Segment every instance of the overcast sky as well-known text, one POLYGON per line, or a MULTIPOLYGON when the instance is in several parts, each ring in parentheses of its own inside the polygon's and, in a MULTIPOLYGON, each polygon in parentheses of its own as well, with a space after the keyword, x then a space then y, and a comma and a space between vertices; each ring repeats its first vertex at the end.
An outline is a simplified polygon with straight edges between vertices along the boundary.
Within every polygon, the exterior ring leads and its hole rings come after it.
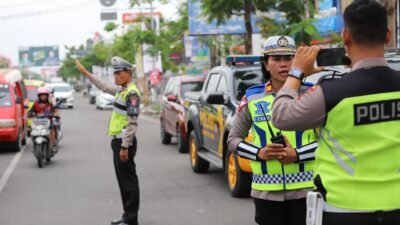
MULTIPOLYGON (((106 8, 100 4, 100 0, 0 0, 0 55, 4 55, 11 58, 13 65, 18 64, 18 47, 41 46, 50 46, 55 45, 59 46, 61 59, 65 53, 64 46, 79 45, 85 43, 88 38, 92 38, 95 32, 99 32, 105 35, 103 30, 105 23, 100 21, 100 12, 113 9, 122 9, 118 12, 126 11, 129 6, 129 0, 117 0, 116 4, 110 8, 106 8)), ((176 18, 176 8, 181 0, 170 0, 167 5, 156 5, 155 11, 160 11, 165 18, 171 19, 176 18)))

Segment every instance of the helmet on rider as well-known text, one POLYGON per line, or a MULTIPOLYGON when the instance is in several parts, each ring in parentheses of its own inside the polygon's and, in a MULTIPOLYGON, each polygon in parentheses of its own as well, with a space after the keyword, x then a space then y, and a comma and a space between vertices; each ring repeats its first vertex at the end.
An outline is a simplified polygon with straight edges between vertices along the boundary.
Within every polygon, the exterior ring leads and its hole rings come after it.
POLYGON ((49 90, 45 87, 42 87, 38 88, 37 94, 39 102, 48 102, 49 100, 49 90))

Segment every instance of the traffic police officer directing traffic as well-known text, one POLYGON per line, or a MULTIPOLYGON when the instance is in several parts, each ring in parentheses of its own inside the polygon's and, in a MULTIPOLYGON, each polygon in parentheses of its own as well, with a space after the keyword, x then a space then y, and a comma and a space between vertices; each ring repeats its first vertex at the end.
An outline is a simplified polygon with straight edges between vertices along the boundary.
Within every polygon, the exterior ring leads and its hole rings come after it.
POLYGON ((237 110, 228 138, 228 146, 230 151, 237 151, 238 156, 252 160, 251 165, 253 175, 252 180, 252 190, 251 195, 254 199, 255 207, 255 221, 262 225, 298 225, 305 224, 306 219, 306 196, 313 186, 312 182, 314 162, 314 151, 317 147, 316 134, 313 130, 282 132, 283 136, 279 135, 279 131, 270 121, 274 116, 271 109, 275 96, 286 80, 296 49, 294 40, 286 36, 274 36, 267 39, 264 45, 264 59, 261 66, 265 78, 270 79, 267 83, 258 85, 248 88, 237 110), (252 143, 248 143, 243 140, 248 134, 251 127, 253 138, 252 143))
POLYGON ((384 58, 384 45, 390 40, 391 32, 388 28, 387 10, 375 0, 355 0, 345 9, 344 16, 345 26, 342 35, 344 45, 348 55, 352 62, 352 71, 339 79, 326 79, 310 91, 299 97, 297 91, 303 78, 323 69, 313 66, 320 48, 316 46, 299 48, 294 59, 289 76, 284 86, 278 94, 273 107, 273 121, 275 126, 284 130, 305 129, 320 127, 320 134, 319 145, 315 155, 316 163, 314 182, 323 199, 322 225, 400 225, 400 90, 400 72, 391 69, 384 58))
POLYGON ((111 63, 113 67, 114 73, 115 85, 111 85, 94 76, 83 67, 77 59, 76 65, 80 72, 84 75, 97 87, 104 92, 115 95, 115 100, 107 134, 111 137, 111 145, 113 152, 113 157, 114 165, 122 200, 124 212, 121 219, 110 222, 114 225, 138 225, 139 195, 139 186, 134 159, 137 149, 137 143, 135 135, 137 130, 137 119, 139 115, 140 103, 140 94, 136 86, 132 81, 132 74, 135 67, 124 59, 116 56, 111 59, 111 63))

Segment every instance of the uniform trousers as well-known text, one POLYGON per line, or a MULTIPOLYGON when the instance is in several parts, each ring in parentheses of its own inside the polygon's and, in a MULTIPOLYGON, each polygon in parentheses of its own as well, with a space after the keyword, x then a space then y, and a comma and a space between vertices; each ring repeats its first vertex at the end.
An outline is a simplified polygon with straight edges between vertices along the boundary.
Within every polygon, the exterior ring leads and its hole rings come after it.
POLYGON ((292 200, 278 201, 274 201, 259 199, 254 198, 255 208, 256 208, 255 221, 260 225, 306 225, 306 198, 292 200))
POLYGON ((122 142, 121 138, 112 139, 111 145, 113 152, 113 158, 115 171, 120 191, 123 207, 124 212, 122 216, 123 221, 130 225, 138 225, 138 214, 140 197, 139 196, 139 186, 138 177, 136 171, 136 166, 134 160, 136 154, 137 148, 137 140, 134 136, 132 144, 128 149, 129 160, 126 162, 121 161, 119 156, 122 142))
POLYGON ((388 211, 382 212, 384 211, 380 211, 369 213, 342 213, 324 212, 323 217, 323 225, 400 225, 400 209, 398 210, 388 211))

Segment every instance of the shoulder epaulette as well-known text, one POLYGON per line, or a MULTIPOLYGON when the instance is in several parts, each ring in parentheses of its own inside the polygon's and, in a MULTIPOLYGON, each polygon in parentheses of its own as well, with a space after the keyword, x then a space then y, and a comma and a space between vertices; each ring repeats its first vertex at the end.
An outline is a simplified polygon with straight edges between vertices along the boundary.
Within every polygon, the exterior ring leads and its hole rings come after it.
POLYGON ((248 97, 255 94, 262 93, 265 91, 265 84, 260 84, 252 86, 247 89, 246 90, 246 96, 248 97))

